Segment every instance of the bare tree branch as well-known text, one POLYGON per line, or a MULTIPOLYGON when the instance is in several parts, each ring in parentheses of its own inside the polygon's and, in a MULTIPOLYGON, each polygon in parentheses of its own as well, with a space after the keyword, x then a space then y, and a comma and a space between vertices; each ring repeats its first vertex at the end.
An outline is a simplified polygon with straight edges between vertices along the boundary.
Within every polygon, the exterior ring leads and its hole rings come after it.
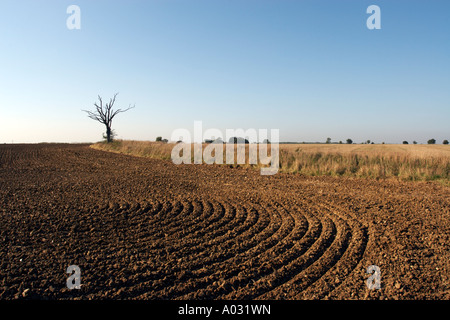
POLYGON ((135 106, 134 104, 132 108, 130 104, 130 107, 129 107, 126 109, 125 110, 119 109, 115 111, 114 112, 111 116, 110 119, 112 119, 116 114, 125 112, 129 110, 134 108, 135 106))

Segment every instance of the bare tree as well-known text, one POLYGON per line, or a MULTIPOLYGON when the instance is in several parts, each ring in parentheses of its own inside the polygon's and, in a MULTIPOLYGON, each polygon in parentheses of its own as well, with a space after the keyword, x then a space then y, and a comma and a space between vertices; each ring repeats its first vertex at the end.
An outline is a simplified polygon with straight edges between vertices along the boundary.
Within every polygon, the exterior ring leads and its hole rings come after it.
POLYGON ((131 107, 131 106, 124 110, 120 109, 114 110, 112 109, 116 99, 117 93, 116 93, 109 103, 103 104, 102 98, 98 95, 99 103, 94 103, 96 110, 93 112, 86 110, 81 110, 88 113, 88 117, 92 119, 98 121, 106 126, 106 139, 108 143, 113 141, 113 132, 111 128, 113 118, 118 114, 130 110, 136 106, 131 107))

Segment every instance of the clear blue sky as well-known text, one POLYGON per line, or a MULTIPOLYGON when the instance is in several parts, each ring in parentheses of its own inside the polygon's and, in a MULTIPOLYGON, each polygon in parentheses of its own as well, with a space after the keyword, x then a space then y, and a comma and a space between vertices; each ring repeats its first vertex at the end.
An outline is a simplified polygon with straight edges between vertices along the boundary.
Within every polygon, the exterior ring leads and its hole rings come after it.
POLYGON ((0 6, 0 142, 88 142, 100 140, 104 129, 101 124, 89 119, 81 109, 91 109, 99 94, 106 100, 118 91, 117 108, 136 103, 136 108, 115 117, 113 127, 122 139, 154 140, 157 135, 168 139, 175 128, 193 129, 194 120, 202 120, 204 129, 253 128, 280 129, 280 141, 325 141, 328 136, 334 141, 345 140, 401 143, 406 140, 424 143, 432 137, 440 143, 450 135, 450 0, 407 1, 355 0, 336 1, 240 0, 76 1, 2 0, 0 6), (67 7, 73 3, 81 8, 81 30, 70 30, 66 27, 67 7), (366 8, 373 3, 381 8, 381 30, 368 30, 366 8))

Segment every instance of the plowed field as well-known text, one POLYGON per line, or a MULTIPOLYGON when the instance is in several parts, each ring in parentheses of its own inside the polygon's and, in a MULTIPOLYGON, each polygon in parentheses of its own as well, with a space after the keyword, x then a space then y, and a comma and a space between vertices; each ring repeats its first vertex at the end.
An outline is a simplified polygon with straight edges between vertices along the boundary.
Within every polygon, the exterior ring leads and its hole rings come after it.
POLYGON ((261 176, 258 170, 215 165, 175 165, 168 161, 140 158, 94 150, 85 145, 42 144, 38 145, 0 145, 0 299, 285 299, 450 299, 450 188, 435 183, 322 177, 307 177, 281 173, 271 176, 261 176), (68 265, 78 265, 81 270, 81 289, 69 290, 66 285, 68 265), (366 284, 368 278, 367 267, 377 265, 381 272, 381 289, 369 289, 366 284))

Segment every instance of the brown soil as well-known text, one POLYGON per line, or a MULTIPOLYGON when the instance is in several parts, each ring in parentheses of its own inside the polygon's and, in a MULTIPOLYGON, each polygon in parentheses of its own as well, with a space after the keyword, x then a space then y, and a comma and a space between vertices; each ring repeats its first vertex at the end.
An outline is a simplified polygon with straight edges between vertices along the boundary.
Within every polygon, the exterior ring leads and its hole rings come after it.
POLYGON ((168 161, 139 158, 94 150, 85 145, 0 145, 0 298, 65 299, 368 299, 450 299, 450 188, 433 183, 412 183, 389 180, 382 181, 278 174, 271 176, 261 176, 257 170, 215 165, 175 165, 168 161), (66 288, 67 270, 68 265, 79 265, 82 285, 80 290, 66 288), (381 271, 381 289, 367 289, 366 281, 370 275, 366 271, 370 265, 377 265, 381 271))

